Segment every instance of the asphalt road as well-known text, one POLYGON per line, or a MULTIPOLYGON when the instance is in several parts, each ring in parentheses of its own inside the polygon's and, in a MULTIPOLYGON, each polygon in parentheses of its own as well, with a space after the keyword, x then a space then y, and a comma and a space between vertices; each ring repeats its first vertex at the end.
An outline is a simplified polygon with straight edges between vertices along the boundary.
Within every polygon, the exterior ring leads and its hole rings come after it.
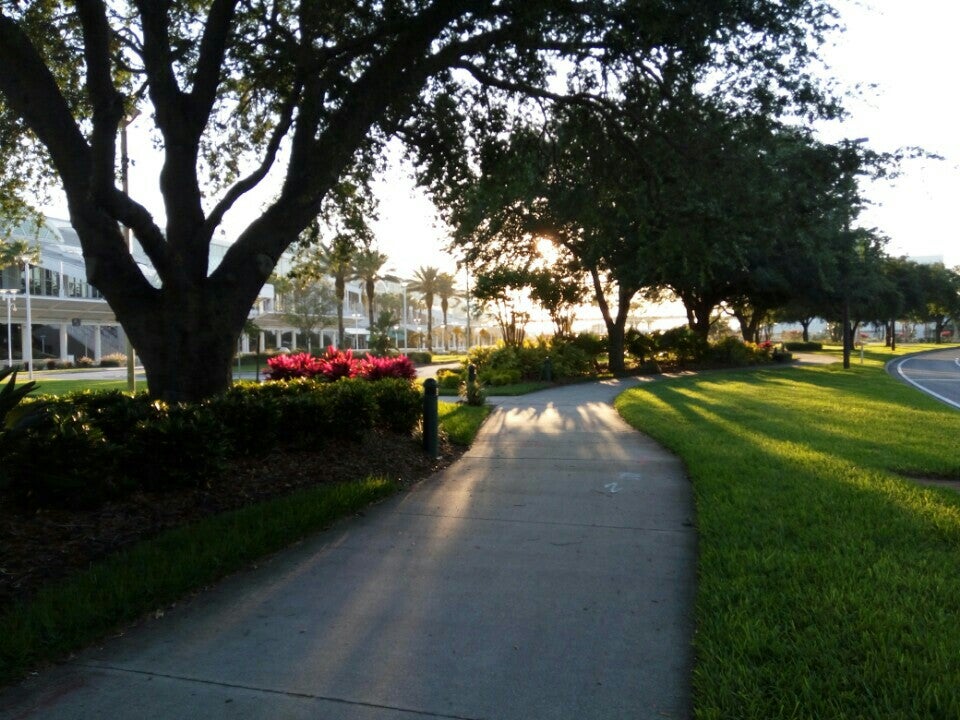
POLYGON ((937 399, 960 410, 960 348, 954 346, 946 349, 916 354, 893 361, 888 365, 888 370, 893 376, 906 382, 937 399))

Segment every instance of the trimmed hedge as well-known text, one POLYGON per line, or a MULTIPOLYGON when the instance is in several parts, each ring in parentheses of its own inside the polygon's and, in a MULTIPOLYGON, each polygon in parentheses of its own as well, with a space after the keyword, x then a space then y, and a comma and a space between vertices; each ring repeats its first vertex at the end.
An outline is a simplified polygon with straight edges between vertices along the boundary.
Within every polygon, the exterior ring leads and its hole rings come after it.
POLYGON ((789 351, 819 351, 823 349, 823 344, 819 342, 809 342, 796 341, 792 342, 784 342, 783 344, 785 349, 789 351))
POLYGON ((25 507, 93 507, 139 489, 158 491, 186 486, 199 487, 220 477, 231 458, 268 452, 276 447, 310 447, 325 437, 356 438, 378 425, 393 432, 411 433, 422 415, 422 391, 410 380, 398 378, 371 380, 345 378, 332 383, 302 379, 283 382, 238 384, 224 394, 201 403, 172 405, 151 399, 144 393, 131 397, 119 391, 97 393, 87 392, 57 397, 39 397, 27 401, 44 405, 27 426, 0 434, 0 485, 25 507))

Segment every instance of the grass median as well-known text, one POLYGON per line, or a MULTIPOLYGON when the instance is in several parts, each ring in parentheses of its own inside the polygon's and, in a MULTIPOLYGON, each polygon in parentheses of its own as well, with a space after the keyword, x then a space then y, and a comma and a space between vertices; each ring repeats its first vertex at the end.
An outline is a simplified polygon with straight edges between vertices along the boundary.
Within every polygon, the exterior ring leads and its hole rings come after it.
POLYGON ((960 478, 960 413, 890 378, 881 367, 888 354, 876 350, 845 372, 838 365, 709 374, 654 383, 623 393, 616 406, 629 422, 678 454, 685 462, 693 483, 698 515, 699 559, 694 697, 697 718, 861 717, 866 718, 960 717, 960 495, 954 490, 921 486, 909 478, 960 478))

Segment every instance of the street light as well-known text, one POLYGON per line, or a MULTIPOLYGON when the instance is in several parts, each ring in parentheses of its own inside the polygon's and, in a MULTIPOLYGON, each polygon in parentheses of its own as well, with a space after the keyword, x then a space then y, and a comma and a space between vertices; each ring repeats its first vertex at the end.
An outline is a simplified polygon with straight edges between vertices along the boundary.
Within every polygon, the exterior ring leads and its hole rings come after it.
POLYGON ((6 303, 7 313, 7 331, 8 367, 12 367, 12 346, 11 313, 11 305, 19 291, 16 289, 0 289, 0 295, 6 303))

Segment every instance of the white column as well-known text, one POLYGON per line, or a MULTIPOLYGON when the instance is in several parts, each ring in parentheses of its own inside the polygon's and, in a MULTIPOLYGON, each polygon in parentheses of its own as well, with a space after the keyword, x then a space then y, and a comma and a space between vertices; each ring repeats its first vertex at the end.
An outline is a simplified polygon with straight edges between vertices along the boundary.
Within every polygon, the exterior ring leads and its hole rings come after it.
POLYGON ((68 355, 67 350, 68 340, 67 323, 60 323, 59 328, 60 354, 60 360, 64 362, 68 360, 68 355))
POLYGON ((21 347, 21 365, 33 359, 29 344, 30 340, 30 332, 29 327, 26 322, 20 323, 21 347))
POLYGON ((250 341, 248 333, 242 333, 241 338, 241 353, 250 353, 250 341))
POLYGON ((102 342, 101 325, 94 325, 94 345, 93 349, 94 357, 94 361, 98 363, 102 360, 102 342))
POLYGON ((259 335, 258 346, 258 351, 266 346, 265 333, 264 331, 260 331, 259 335))
POLYGON ((297 339, 298 333, 295 329, 291 329, 291 343, 290 348, 292 351, 297 349, 298 345, 297 344, 297 339))

